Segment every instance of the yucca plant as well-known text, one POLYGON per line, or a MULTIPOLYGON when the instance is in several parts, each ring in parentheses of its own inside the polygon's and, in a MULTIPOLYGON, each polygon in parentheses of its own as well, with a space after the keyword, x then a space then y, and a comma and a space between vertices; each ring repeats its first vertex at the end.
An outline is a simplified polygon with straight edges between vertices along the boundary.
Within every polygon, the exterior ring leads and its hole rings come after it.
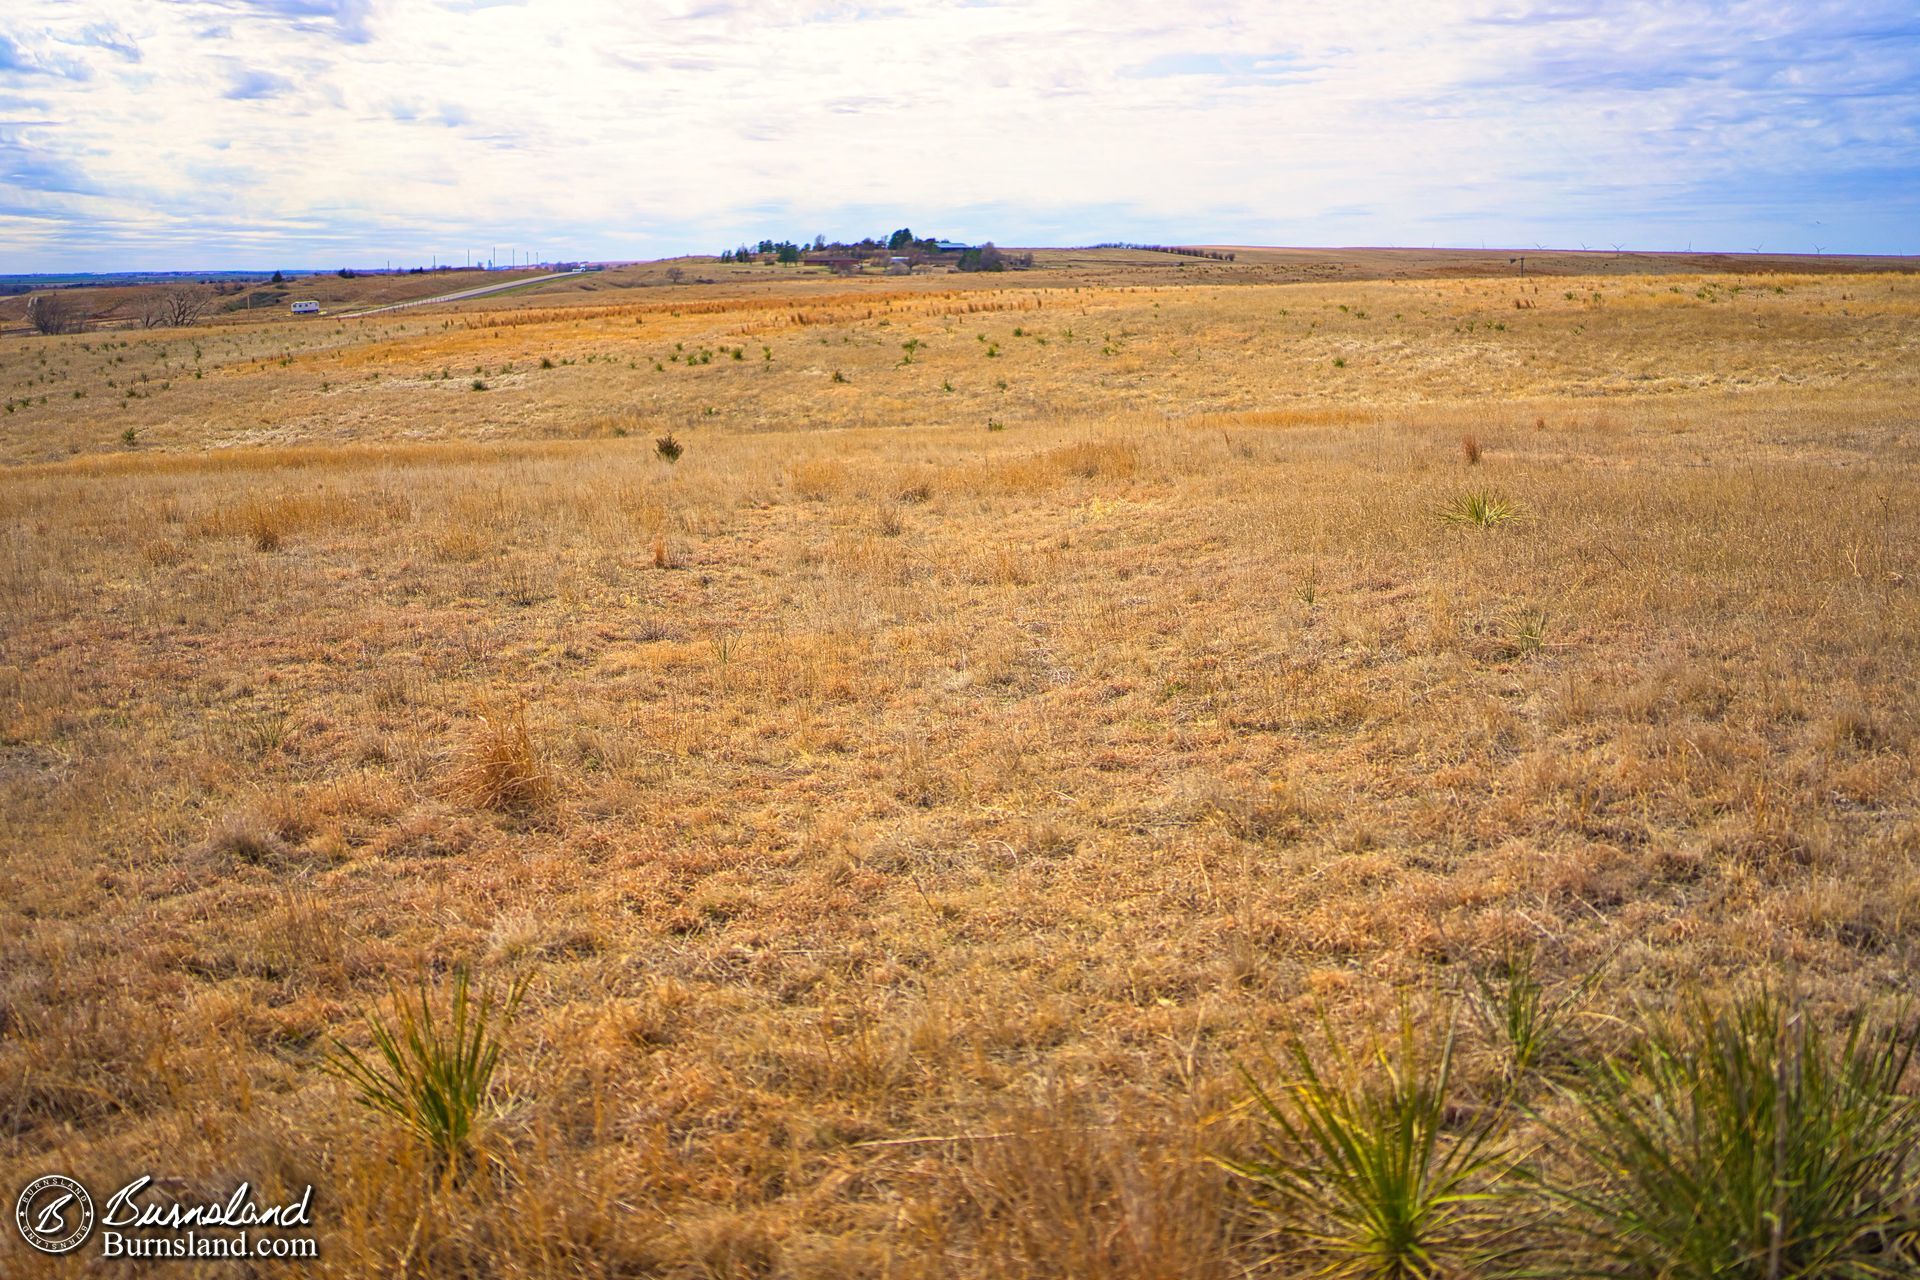
POLYGON ((464 966, 454 969, 452 990, 444 1013, 435 1011, 423 977, 413 999, 396 989, 392 1022, 371 1011, 365 1016, 373 1041, 373 1053, 364 1055, 336 1038, 322 1068, 351 1085, 362 1105, 398 1120, 425 1144, 442 1167, 457 1170, 469 1160, 477 1126, 486 1107, 502 1048, 502 1037, 524 997, 528 978, 515 979, 498 998, 490 989, 473 997, 469 972, 464 966))
POLYGON ((1449 1032, 1436 1061, 1422 1064, 1411 1020, 1403 1016, 1397 1053, 1378 1045, 1370 1056, 1371 1076, 1363 1073, 1330 1033, 1328 1040, 1329 1069, 1321 1067, 1305 1044, 1296 1038, 1285 1049, 1294 1078, 1270 1092, 1243 1068, 1253 1104, 1269 1127, 1259 1158, 1218 1160, 1223 1167, 1247 1182, 1252 1203, 1273 1220, 1267 1235, 1303 1248, 1325 1261, 1324 1274, 1375 1280, 1417 1280, 1473 1273, 1499 1256, 1498 1243, 1509 1227, 1498 1220, 1493 1202, 1504 1161, 1494 1146, 1500 1119, 1490 1112, 1453 1129, 1453 1033, 1449 1032))
POLYGON ((1438 510, 1439 518, 1449 523, 1468 524, 1483 528, 1493 527, 1518 519, 1522 513, 1517 504, 1502 496, 1483 491, 1471 491, 1457 495, 1438 510))
POLYGON ((1763 994, 1722 1010, 1695 998, 1675 1025, 1653 1027, 1635 1052, 1594 1068, 1572 1095, 1580 1119, 1555 1130, 1586 1175, 1568 1184, 1542 1179, 1547 1196, 1569 1210, 1573 1251, 1585 1262, 1577 1274, 1686 1280, 1868 1280, 1920 1275, 1920 1099, 1913 1094, 1914 1035, 1861 1023, 1835 1043, 1777 995, 1763 994))
POLYGON ((1538 653, 1548 647, 1546 639, 1549 622, 1549 615, 1543 609, 1522 607, 1509 612, 1502 621, 1506 653, 1514 658, 1538 653))
POLYGON ((655 439, 655 451, 660 458, 669 463, 676 463, 683 454, 683 446, 673 434, 669 433, 655 439))
POLYGON ((1489 1038, 1505 1051, 1508 1080, 1513 1083, 1536 1071, 1564 1063, 1569 1043, 1569 1022, 1601 976, 1599 967, 1557 994, 1550 996, 1538 973, 1536 951, 1528 945, 1509 948, 1493 972, 1476 971, 1473 975, 1473 989, 1467 993, 1467 1004, 1489 1038))

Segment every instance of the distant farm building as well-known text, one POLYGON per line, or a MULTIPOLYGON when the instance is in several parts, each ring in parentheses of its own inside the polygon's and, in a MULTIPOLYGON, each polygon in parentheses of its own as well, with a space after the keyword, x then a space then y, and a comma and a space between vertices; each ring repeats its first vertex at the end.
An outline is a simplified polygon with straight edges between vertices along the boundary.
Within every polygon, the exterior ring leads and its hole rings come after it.
POLYGON ((301 315, 318 315, 321 309, 318 301, 310 300, 294 301, 290 307, 292 314, 301 315))
POLYGON ((942 253, 955 252, 962 252, 973 247, 969 244, 944 240, 935 241, 935 250, 942 253))

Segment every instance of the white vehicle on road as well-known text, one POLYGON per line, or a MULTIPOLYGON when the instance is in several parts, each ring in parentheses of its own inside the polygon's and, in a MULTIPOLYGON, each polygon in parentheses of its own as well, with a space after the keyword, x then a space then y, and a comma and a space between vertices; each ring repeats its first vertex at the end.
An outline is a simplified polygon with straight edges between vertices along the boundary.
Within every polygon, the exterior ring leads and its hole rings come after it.
POLYGON ((294 301, 291 305, 291 313, 298 315, 319 315, 321 310, 319 302, 312 300, 294 301))

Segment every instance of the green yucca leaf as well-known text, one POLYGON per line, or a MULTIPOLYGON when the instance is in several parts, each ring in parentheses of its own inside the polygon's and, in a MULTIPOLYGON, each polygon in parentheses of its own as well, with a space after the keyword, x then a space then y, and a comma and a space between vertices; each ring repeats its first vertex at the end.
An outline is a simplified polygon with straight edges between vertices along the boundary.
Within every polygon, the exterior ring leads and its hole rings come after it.
POLYGON ((1293 1079, 1272 1091, 1243 1069, 1251 1101, 1268 1125, 1269 1135, 1258 1159, 1218 1159, 1222 1166, 1247 1182, 1251 1200, 1272 1218, 1271 1232, 1323 1256, 1328 1274, 1396 1280, 1419 1280, 1453 1274, 1494 1257, 1502 1230, 1491 1212, 1503 1159, 1493 1149, 1498 1117, 1485 1115, 1457 1131, 1450 1127, 1454 1038, 1450 1029, 1436 1062, 1422 1066, 1411 1021, 1403 1018, 1397 1054, 1378 1047, 1371 1058, 1372 1078, 1366 1080, 1329 1035, 1330 1069, 1323 1069, 1307 1046, 1297 1039, 1285 1046, 1293 1079))
POLYGON ((1507 1074, 1512 1081, 1541 1069, 1565 1065, 1570 1038, 1568 1024, 1604 972, 1597 967, 1559 994, 1550 997, 1538 971, 1536 954, 1531 947, 1519 946, 1509 949, 1493 973, 1476 972, 1466 1003, 1488 1036, 1507 1052, 1507 1074))
POLYGON ((1696 997, 1676 1024, 1654 1026, 1634 1052, 1593 1068, 1568 1094, 1580 1118, 1553 1128, 1586 1173, 1566 1181, 1542 1178, 1545 1195, 1572 1213, 1564 1223, 1588 1275, 1657 1276, 1667 1280, 1865 1280, 1920 1275, 1920 1100, 1912 1092, 1914 1034, 1857 1024, 1836 1044, 1776 995, 1764 994, 1721 1011, 1696 997))
POLYGON ((374 1052, 364 1055, 337 1039, 321 1067, 352 1086, 360 1103, 393 1118, 410 1130, 442 1161, 456 1166, 470 1151, 476 1125, 485 1108, 502 1049, 501 1036, 519 1008, 529 980, 524 977, 510 983, 501 999, 488 990, 473 1000, 469 971, 463 966, 454 970, 452 989, 444 1015, 435 1012, 423 978, 413 999, 395 989, 392 1022, 370 1012, 366 1016, 374 1052))
POLYGON ((1472 491, 1457 495, 1441 507, 1437 513, 1441 520, 1451 523, 1469 524, 1483 528, 1493 527, 1520 518, 1521 512, 1519 506, 1505 497, 1482 491, 1472 491))

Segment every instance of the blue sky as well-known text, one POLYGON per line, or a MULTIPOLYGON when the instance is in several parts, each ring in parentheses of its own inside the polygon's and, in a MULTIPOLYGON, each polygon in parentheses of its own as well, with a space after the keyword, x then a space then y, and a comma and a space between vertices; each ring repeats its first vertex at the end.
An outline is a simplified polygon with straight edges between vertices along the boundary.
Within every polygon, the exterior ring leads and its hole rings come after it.
POLYGON ((1920 11, 1905 3, 1589 3, 1584 0, 1323 4, 1115 0, 634 3, 630 0, 10 0, 0 12, 0 272, 409 264, 529 250, 543 257, 627 258, 714 251, 743 239, 915 230, 1018 245, 1143 240, 1192 243, 1560 246, 1920 253, 1920 11))

